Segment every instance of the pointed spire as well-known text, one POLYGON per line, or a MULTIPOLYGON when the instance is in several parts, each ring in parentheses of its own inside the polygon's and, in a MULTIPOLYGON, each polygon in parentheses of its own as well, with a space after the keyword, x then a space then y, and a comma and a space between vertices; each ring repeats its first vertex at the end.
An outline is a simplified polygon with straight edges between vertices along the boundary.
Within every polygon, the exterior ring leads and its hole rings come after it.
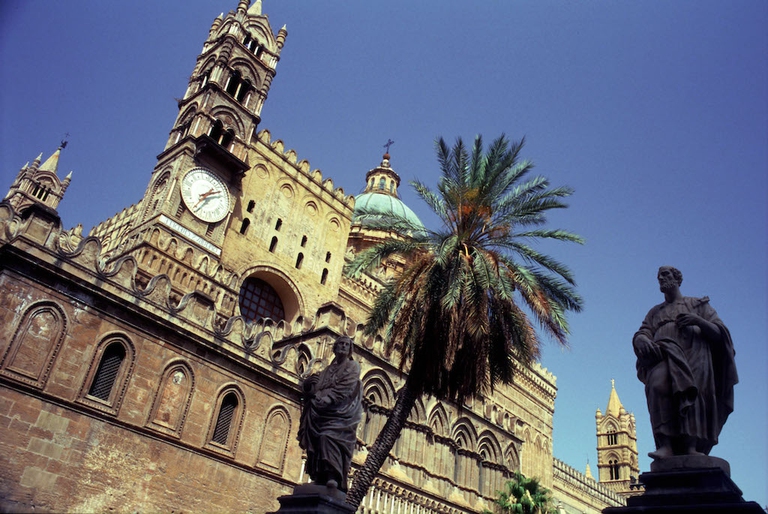
POLYGON ((43 154, 42 155, 42 151, 34 160, 31 167, 36 170, 39 166, 41 162, 43 154))
POLYGON ((590 479, 595 480, 593 475, 592 474, 589 462, 587 461, 586 465, 585 476, 590 479))
POLYGON ((261 0, 257 0, 248 8, 248 12, 247 10, 249 16, 258 16, 262 15, 262 2, 261 0))
POLYGON ((276 42, 279 50, 283 48, 288 32, 287 31, 287 26, 284 24, 282 28, 279 30, 276 38, 276 42))
POLYGON ((47 171, 51 172, 55 174, 57 170, 59 159, 61 152, 62 147, 60 147, 39 167, 39 171, 47 171))
POLYGON ((615 389, 615 380, 611 378, 611 383, 612 387, 608 403, 606 410, 606 415, 611 415, 618 418, 623 408, 621 402, 615 389))

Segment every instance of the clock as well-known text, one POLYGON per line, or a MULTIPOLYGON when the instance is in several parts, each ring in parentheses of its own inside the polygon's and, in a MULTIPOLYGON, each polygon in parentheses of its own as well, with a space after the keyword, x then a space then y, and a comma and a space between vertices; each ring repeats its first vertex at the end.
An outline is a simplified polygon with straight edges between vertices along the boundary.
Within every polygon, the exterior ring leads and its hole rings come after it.
POLYGON ((214 173, 204 168, 193 168, 183 178, 181 184, 181 195, 184 202, 194 216, 205 222, 214 223, 223 219, 229 211, 230 205, 230 197, 228 188, 222 180, 214 173))

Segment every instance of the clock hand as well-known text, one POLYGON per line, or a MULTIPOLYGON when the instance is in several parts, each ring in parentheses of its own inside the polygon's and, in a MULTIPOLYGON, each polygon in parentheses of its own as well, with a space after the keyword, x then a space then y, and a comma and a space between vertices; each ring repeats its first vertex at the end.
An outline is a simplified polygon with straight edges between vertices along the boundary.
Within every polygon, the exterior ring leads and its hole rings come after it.
POLYGON ((216 190, 212 189, 207 192, 199 195, 199 199, 198 201, 192 208, 193 211, 210 196, 219 193, 219 191, 214 191, 216 190))

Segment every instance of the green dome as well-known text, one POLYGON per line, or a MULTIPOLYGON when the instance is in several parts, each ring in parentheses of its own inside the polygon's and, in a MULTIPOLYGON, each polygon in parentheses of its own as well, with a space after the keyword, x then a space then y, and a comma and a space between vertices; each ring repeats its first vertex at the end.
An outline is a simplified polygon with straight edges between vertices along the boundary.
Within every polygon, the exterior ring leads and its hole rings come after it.
POLYGON ((417 227, 423 229, 424 227, 416 214, 406 205, 399 199, 391 195, 373 192, 359 194, 355 199, 355 209, 353 215, 353 222, 357 220, 358 215, 364 210, 368 214, 372 213, 376 214, 389 215, 393 214, 397 216, 404 217, 417 227))

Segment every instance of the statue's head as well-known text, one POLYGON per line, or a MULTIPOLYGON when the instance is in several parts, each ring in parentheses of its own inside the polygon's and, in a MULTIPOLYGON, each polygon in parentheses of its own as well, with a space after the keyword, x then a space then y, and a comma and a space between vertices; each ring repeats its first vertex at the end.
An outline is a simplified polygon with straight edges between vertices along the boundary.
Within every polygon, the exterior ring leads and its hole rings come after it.
POLYGON ((660 266, 657 276, 661 291, 664 292, 675 288, 679 288, 683 280, 682 272, 671 266, 660 266))
POLYGON ((345 356, 352 360, 352 355, 354 347, 353 341, 350 337, 346 336, 339 336, 334 343, 333 349, 335 356, 345 356))

